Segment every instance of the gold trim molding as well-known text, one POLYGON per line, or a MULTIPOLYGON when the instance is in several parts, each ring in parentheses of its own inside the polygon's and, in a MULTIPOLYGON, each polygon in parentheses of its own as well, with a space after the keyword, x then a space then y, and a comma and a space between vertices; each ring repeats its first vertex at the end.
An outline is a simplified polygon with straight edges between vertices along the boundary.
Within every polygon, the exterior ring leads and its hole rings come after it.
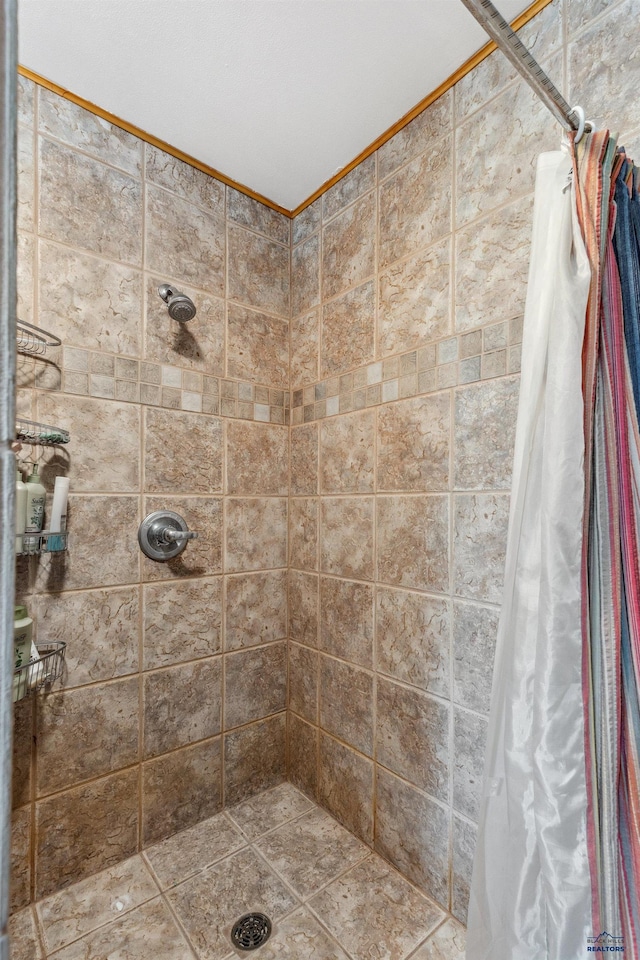
MULTIPOLYGON (((442 83, 362 151, 348 164, 294 209, 289 210, 175 147, 25 67, 19 65, 18 70, 20 75, 68 100, 133 135, 291 219, 298 215, 412 121, 498 48, 494 41, 490 41, 464 63, 442 83)), ((516 31, 526 24, 547 6, 553 0, 535 0, 532 4, 512 22, 512 27, 516 31)))

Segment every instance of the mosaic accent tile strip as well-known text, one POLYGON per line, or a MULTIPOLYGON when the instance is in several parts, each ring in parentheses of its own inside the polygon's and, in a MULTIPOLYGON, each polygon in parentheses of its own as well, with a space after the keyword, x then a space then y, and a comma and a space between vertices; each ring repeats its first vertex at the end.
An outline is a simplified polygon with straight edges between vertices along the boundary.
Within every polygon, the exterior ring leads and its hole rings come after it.
POLYGON ((103 353, 63 346, 61 367, 50 364, 46 366, 57 371, 56 384, 44 382, 39 374, 39 362, 26 357, 19 357, 20 386, 61 389, 64 393, 101 398, 233 418, 283 424, 289 424, 290 393, 284 390, 229 378, 215 377, 175 366, 119 357, 103 353))
POLYGON ((353 371, 291 391, 291 422, 294 426, 324 418, 477 381, 495 378, 520 371, 522 331, 522 316, 435 342, 412 351, 362 366, 353 371))

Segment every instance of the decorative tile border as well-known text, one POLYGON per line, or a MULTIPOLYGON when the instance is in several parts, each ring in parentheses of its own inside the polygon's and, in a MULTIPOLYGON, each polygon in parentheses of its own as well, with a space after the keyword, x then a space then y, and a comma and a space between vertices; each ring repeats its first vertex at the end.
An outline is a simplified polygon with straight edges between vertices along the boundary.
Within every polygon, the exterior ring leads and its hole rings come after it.
POLYGON ((513 319, 437 341, 412 351, 368 364, 343 375, 326 379, 291 392, 291 423, 296 425, 413 396, 425 394, 456 386, 520 372, 520 365, 523 317, 513 319))
POLYGON ((216 377, 170 365, 132 359, 77 348, 63 347, 60 366, 24 356, 19 357, 18 387, 56 390, 68 394, 128 402, 239 419, 288 425, 290 396, 288 391, 222 377, 216 377))

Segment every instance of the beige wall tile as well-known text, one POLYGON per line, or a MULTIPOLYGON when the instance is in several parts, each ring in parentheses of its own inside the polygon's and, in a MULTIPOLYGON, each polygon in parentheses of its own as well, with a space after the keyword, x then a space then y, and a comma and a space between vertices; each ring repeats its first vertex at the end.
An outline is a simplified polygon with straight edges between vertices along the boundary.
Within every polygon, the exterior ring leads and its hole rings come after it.
POLYGON ((371 844, 373 840, 373 791, 374 763, 321 731, 320 735, 319 760, 318 799, 340 822, 366 843, 371 844))
POLYGON ((451 229, 451 197, 452 159, 450 139, 445 139, 434 146, 430 144, 428 150, 402 168, 392 177, 380 186, 380 201, 379 254, 380 264, 384 267, 425 247, 449 233, 451 229))
POLYGON ((320 724, 323 729, 351 745, 364 754, 373 756, 373 729, 374 725, 373 702, 373 676, 369 673, 342 661, 333 659, 322 655, 320 659, 320 724))
POLYGON ((145 424, 144 447, 145 491, 151 493, 172 493, 209 494, 222 491, 223 428, 221 419, 192 413, 150 408, 144 410, 145 424))
POLYGON ((322 313, 322 352, 320 360, 321 376, 326 377, 341 373, 374 359, 375 313, 375 290, 373 280, 354 289, 324 305, 322 313))
POLYGON ((38 125, 41 132, 92 155, 97 158, 120 168, 134 176, 141 177, 143 144, 138 138, 72 102, 43 87, 38 87, 38 125))
POLYGON ((229 420, 226 425, 226 493, 237 495, 276 495, 285 496, 288 492, 289 464, 289 438, 287 428, 274 425, 260 424, 229 420))
POLYGON ((33 740, 33 724, 34 698, 26 697, 14 705, 12 753, 12 778, 11 782, 12 806, 14 810, 30 802, 31 796, 31 759, 33 740))
POLYGON ((282 317, 289 317, 290 301, 289 248, 254 234, 230 223, 227 228, 229 249, 228 260, 228 298, 282 317))
POLYGON ((318 719, 318 653, 292 642, 289 646, 288 668, 289 672, 289 678, 288 709, 312 723, 316 724, 318 719))
POLYGON ((241 801, 283 781, 286 775, 286 759, 285 740, 286 722, 284 713, 226 734, 224 740, 225 781, 224 798, 226 805, 241 801), (262 761, 258 766, 255 762, 255 756, 260 756, 262 761))
POLYGON ((157 187, 148 184, 146 189, 145 242, 146 265, 149 270, 166 278, 174 277, 194 286, 208 291, 215 296, 225 296, 225 239, 224 220, 207 212, 184 199, 157 187))
POLYGON ((616 130, 630 131, 638 127, 638 117, 633 105, 638 73, 640 69, 640 52, 634 27, 639 12, 637 0, 625 0, 584 31, 568 46, 571 102, 579 102, 596 125, 596 129, 602 129, 613 122, 616 130), (611 48, 615 41, 615 55, 611 48))
POLYGON ((36 900, 118 863, 136 852, 138 832, 138 772, 134 769, 120 772, 38 802, 36 806, 36 900))
POLYGON ((227 332, 227 372, 229 376, 256 382, 274 387, 284 388, 288 386, 289 340, 289 325, 287 321, 250 310, 238 305, 230 303, 228 307, 227 332))
POLYGON ((27 78, 19 75, 17 79, 17 104, 18 118, 19 122, 32 126, 34 117, 34 104, 36 92, 36 86, 34 82, 27 78))
POLYGON ((177 662, 198 659, 220 652, 222 644, 222 577, 215 577, 211 579, 174 581, 168 590, 166 583, 144 586, 143 656, 143 669, 147 670, 170 665, 177 662))
POLYGON ((220 738, 215 738, 176 751, 142 764, 142 839, 143 845, 152 843, 193 825, 217 813, 221 807, 221 747, 220 738))
POLYGON ((376 648, 376 670, 407 683, 443 697, 449 697, 449 650, 451 617, 449 601, 400 590, 380 587, 377 590, 376 648))
POLYGON ((255 649, 247 649, 225 656, 225 696, 224 723, 227 730, 265 717, 286 710, 286 670, 287 648, 286 642, 282 641, 255 649), (251 690, 251 696, 247 697, 247 690, 251 690))
POLYGON ((291 638, 311 646, 316 646, 318 641, 318 579, 316 575, 289 569, 289 630, 291 638))
POLYGON ((380 148, 378 152, 379 176, 385 178, 401 165, 432 147, 434 141, 450 133, 452 125, 453 90, 450 90, 432 104, 380 148))
POLYGON ((217 216, 224 218, 225 186, 220 182, 190 165, 146 143, 145 148, 145 179, 166 189, 217 216))
POLYGON ((318 491, 318 424, 308 424, 291 431, 290 435, 291 453, 291 495, 315 495, 318 491))
POLYGON ((509 494, 478 494, 474 495, 458 495, 454 497, 453 514, 454 536, 454 552, 453 587, 455 595, 468 599, 500 603, 502 599, 502 589, 509 507, 509 494))
POLYGON ((68 516, 68 528, 73 538, 73 549, 66 553, 42 558, 38 568, 36 586, 38 592, 84 589, 137 582, 139 574, 137 531, 139 523, 139 498, 135 496, 78 496, 73 494, 69 497, 68 516))
POLYGON ((376 732, 376 761, 445 803, 449 800, 449 709, 447 705, 421 692, 378 677, 377 688, 376 732))
POLYGON ((460 709, 454 708, 453 761, 453 803, 454 809, 473 820, 477 820, 479 815, 483 773, 483 761, 485 752, 487 728, 487 720, 460 709))
MULTIPOLYGON (((530 193, 533 189, 537 156, 542 149, 557 149, 557 127, 547 109, 523 80, 519 80, 475 114, 472 118, 459 126, 456 132, 456 224, 460 226, 512 199, 530 193), (519 123, 512 123, 513 117, 519 117, 519 123)), ((561 75, 559 59, 555 58, 545 66, 551 76, 561 75)))
POLYGON ((291 386, 295 387, 315 382, 318 378, 319 356, 319 333, 320 311, 316 309, 291 321, 291 386))
POLYGON ((133 764, 138 760, 138 738, 139 692, 137 678, 129 678, 110 683, 49 694, 39 706, 37 718, 37 795, 43 796, 133 764))
POLYGON ((451 330, 450 307, 450 282, 451 240, 447 237, 408 259, 393 264, 379 274, 379 302, 378 331, 379 353, 385 355, 412 349, 416 345, 445 336, 451 330))
POLYGON ((449 515, 448 500, 447 496, 399 497, 379 497, 377 501, 377 560, 378 578, 387 583, 445 593, 449 585, 449 515))
POLYGON ((213 497, 191 497, 181 498, 168 495, 160 497, 144 497, 143 516, 161 509, 168 509, 181 515, 186 522, 189 529, 199 533, 199 538, 188 542, 186 550, 176 558, 165 562, 154 561, 145 557, 141 559, 142 579, 148 581, 190 577, 204 577, 222 572, 222 499, 213 497))
POLYGON ((21 232, 18 235, 17 260, 17 318, 32 323, 34 318, 33 302, 34 298, 34 263, 36 248, 35 239, 32 234, 21 232))
POLYGON ((140 488, 140 407, 129 404, 49 393, 40 393, 37 398, 37 415, 40 421, 55 424, 69 431, 74 441, 68 448, 68 463, 56 447, 46 451, 41 470, 44 485, 52 491, 56 475, 63 475, 69 477, 71 490, 77 493, 113 493, 138 492, 140 488))
POLYGON ((287 634, 287 571, 272 571, 270 572, 231 576, 225 577, 225 651, 234 650, 285 638, 287 634))
POLYGON ((8 929, 11 946, 11 960, 42 960, 43 954, 35 920, 35 910, 31 907, 27 907, 12 914, 9 918, 8 929))
POLYGON ((158 286, 167 281, 167 276, 147 275, 146 292, 146 316, 144 346, 144 355, 147 360, 184 367, 211 375, 219 376, 224 375, 225 359, 225 302, 205 291, 199 290, 180 280, 179 289, 191 297, 196 307, 196 317, 188 323, 178 323, 169 316, 166 305, 157 293, 158 286))
POLYGON ((454 614, 453 647, 454 690, 453 695, 454 701, 471 709, 485 713, 489 713, 495 647, 498 625, 499 613, 497 609, 455 601, 453 607, 454 614))
POLYGON ((284 244, 289 244, 290 236, 290 219, 233 188, 227 186, 227 216, 237 224, 247 227, 284 244))
POLYGON ((138 668, 139 601, 137 586, 50 595, 43 594, 36 598, 36 620, 43 623, 47 642, 66 641, 66 685, 73 686, 108 680, 136 672, 138 668))
POLYGON ((40 138, 40 186, 39 227, 41 235, 117 260, 140 265, 142 256, 142 187, 140 181, 66 147, 44 138, 40 138))
POLYGON ((452 878, 452 900, 451 913, 463 923, 467 924, 467 913, 477 832, 475 825, 467 822, 454 814, 452 819, 453 835, 452 878))
POLYGON ((222 697, 222 664, 220 656, 184 664, 180 664, 148 674, 144 678, 143 685, 144 707, 144 757, 150 758, 193 742, 213 737, 221 731, 222 697))
POLYGON ((291 257, 291 308, 292 316, 296 317, 304 313, 308 313, 310 309, 318 304, 320 299, 320 236, 316 234, 293 249, 291 257))
POLYGON ((291 566, 306 570, 316 570, 318 563, 318 500, 309 498, 296 498, 289 501, 290 519, 289 523, 290 537, 289 562, 291 566))
POLYGON ((10 898, 9 907, 12 912, 19 910, 27 905, 30 901, 31 871, 31 807, 27 806, 14 811, 11 816, 10 857, 10 898))
POLYGON ((431 396, 411 398, 382 407, 378 414, 377 473, 377 488, 382 491, 432 492, 448 490, 449 477, 450 398, 447 392, 431 396))
POLYGON ((374 440, 376 425, 375 413, 369 410, 323 421, 320 425, 320 485, 322 493, 372 493, 374 488, 374 440))
POLYGON ((476 384, 455 391, 454 476, 455 489, 486 489, 491 488, 510 489, 519 389, 519 377, 507 377, 488 382, 476 384))
POLYGON ((348 174, 326 192, 322 197, 323 215, 324 220, 330 219, 346 206, 373 188, 376 182, 376 156, 372 155, 363 161, 348 174))
POLYGON ((230 499, 226 500, 225 547, 225 572, 232 572, 275 568, 287 566, 287 499, 262 498, 246 499, 230 499))
POLYGON ((19 124, 17 132, 18 137, 17 146, 17 158, 18 190, 17 223, 18 229, 32 232, 35 228, 35 190, 34 135, 32 129, 19 124))
POLYGON ((353 662, 370 670, 373 666, 373 644, 374 592, 373 585, 325 577, 322 576, 320 586, 320 623, 319 646, 324 652, 353 662))
POLYGON ((377 775, 375 849, 444 908, 448 910, 449 894, 449 817, 445 809, 416 789, 378 766, 377 775))
POLYGON ((287 715, 288 721, 288 734, 287 738, 288 752, 288 779, 308 796, 315 798, 317 786, 318 731, 316 727, 309 725, 290 711, 287 715))
POLYGON ((292 244, 296 245, 305 239, 313 233, 319 228, 321 222, 322 204, 322 198, 318 198, 316 201, 307 207, 292 221, 292 244))
POLYGON ((360 497, 323 498, 321 505, 320 535, 321 571, 343 577, 371 580, 374 576, 373 543, 374 504, 372 498, 360 497))
POLYGON ((455 326, 457 331, 463 331, 495 321, 517 316, 524 310, 529 262, 532 212, 532 198, 527 196, 493 213, 473 226, 458 232, 456 242, 456 289, 455 326))
POLYGON ((376 195, 372 192, 347 209, 324 227, 322 242, 322 295, 324 299, 335 296, 348 288, 360 283, 373 274, 375 266, 376 195))

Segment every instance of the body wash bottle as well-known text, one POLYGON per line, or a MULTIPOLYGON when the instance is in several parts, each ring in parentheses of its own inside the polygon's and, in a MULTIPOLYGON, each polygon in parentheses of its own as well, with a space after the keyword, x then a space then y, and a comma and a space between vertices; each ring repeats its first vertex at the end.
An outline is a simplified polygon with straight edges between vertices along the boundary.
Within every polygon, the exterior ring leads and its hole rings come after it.
POLYGON ((16 554, 23 553, 23 534, 25 533, 27 501, 27 486, 23 481, 21 472, 18 469, 16 481, 16 499, 15 506, 16 528, 16 554))
POLYGON ((30 534, 39 533, 43 528, 46 493, 44 486, 40 482, 39 472, 37 464, 33 464, 33 470, 27 481, 27 489, 26 518, 25 533, 30 534))

